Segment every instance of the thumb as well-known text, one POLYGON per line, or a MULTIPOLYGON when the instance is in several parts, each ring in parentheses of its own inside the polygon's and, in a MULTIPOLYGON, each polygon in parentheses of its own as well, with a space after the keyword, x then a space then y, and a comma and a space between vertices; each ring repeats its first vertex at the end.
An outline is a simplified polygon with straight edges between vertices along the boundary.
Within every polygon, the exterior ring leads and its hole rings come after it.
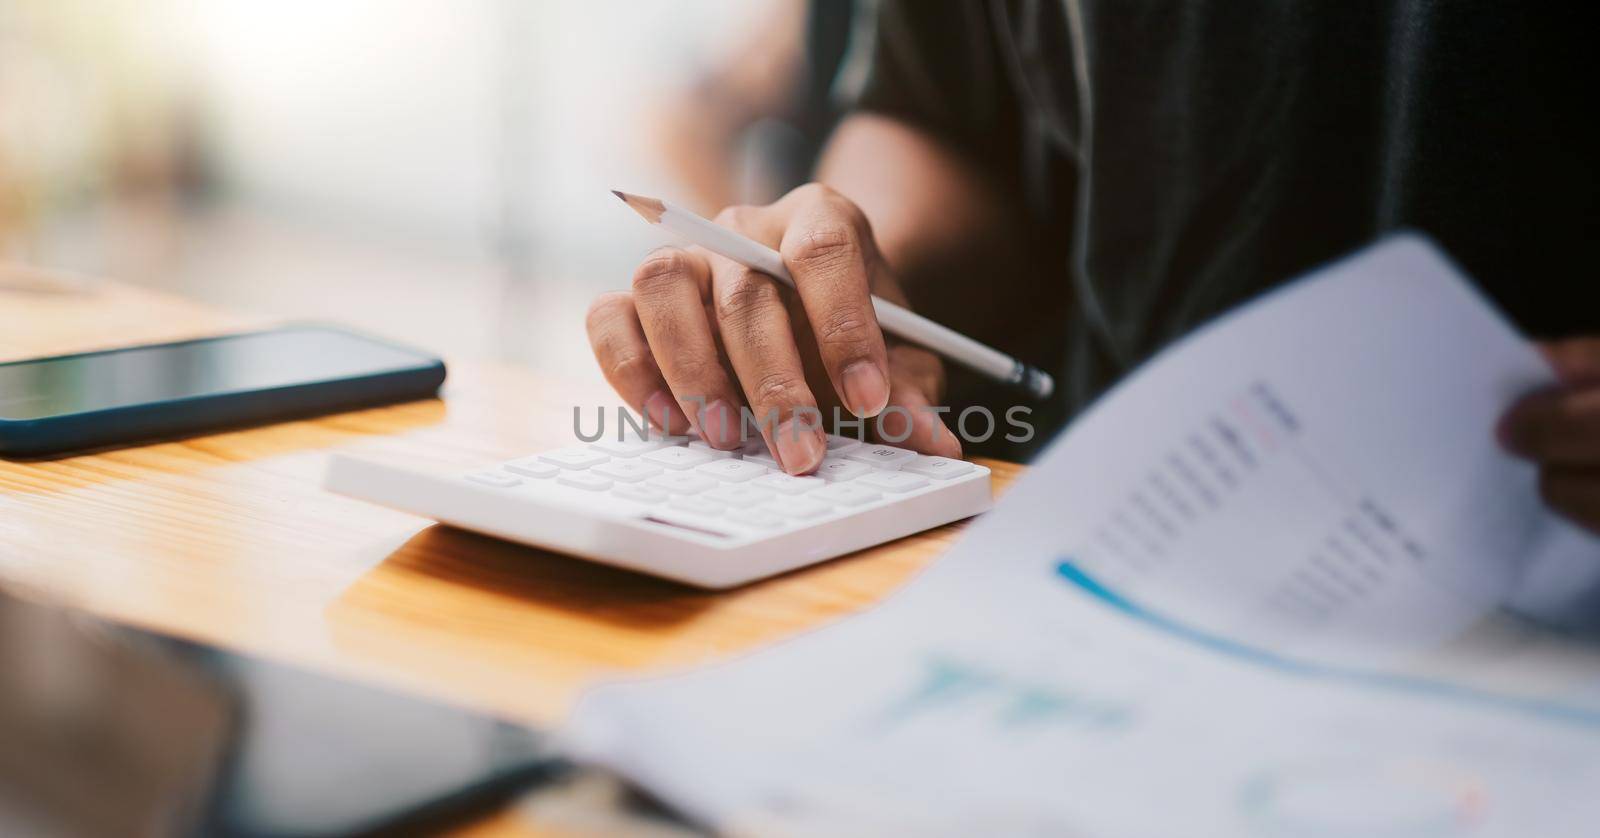
POLYGON ((931 352, 914 346, 898 345, 889 347, 890 389, 888 404, 878 418, 878 433, 886 443, 931 455, 958 458, 963 455, 959 440, 935 409, 943 393, 944 375, 942 362, 931 352))

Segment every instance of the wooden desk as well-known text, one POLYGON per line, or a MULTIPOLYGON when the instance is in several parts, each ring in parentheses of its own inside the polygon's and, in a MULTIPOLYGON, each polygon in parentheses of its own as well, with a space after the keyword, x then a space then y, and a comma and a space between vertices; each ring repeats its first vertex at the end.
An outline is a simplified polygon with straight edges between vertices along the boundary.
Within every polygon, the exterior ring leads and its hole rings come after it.
MULTIPOLYGON (((381 681, 539 725, 555 725, 584 683, 605 675, 689 665, 786 637, 876 602, 950 544, 962 526, 957 524, 732 592, 708 593, 438 526, 422 519, 326 493, 318 487, 326 458, 333 451, 375 452, 467 467, 569 442, 573 405, 617 404, 594 370, 573 381, 540 381, 511 367, 454 359, 443 399, 51 461, 0 462, 0 580, 32 585, 114 619, 343 674, 381 681)), ((0 360, 208 334, 264 324, 146 291, 112 284, 95 294, 51 296, 0 291, 0 360)), ((1018 466, 990 461, 998 490, 1017 476, 1018 466)))

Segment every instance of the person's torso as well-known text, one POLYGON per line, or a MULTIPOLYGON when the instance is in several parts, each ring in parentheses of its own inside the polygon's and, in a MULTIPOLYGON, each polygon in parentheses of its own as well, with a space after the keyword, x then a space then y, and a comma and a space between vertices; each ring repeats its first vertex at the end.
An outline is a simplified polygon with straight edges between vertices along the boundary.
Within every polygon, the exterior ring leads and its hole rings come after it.
POLYGON ((1142 358, 1215 314, 1273 285, 1400 227, 1419 230, 1435 238, 1526 331, 1537 338, 1600 331, 1599 286, 1583 254, 1600 220, 1595 203, 1596 129, 1588 116, 1587 31, 1578 20, 1504 4, 1410 0, 1340 3, 1234 0, 1182 3, 1129 0, 999 0, 991 7, 1001 57, 1025 114, 1023 138, 1034 184, 1062 183, 1048 169, 1071 166, 1073 188, 1033 194, 1036 209, 1073 234, 1073 277, 1082 327, 1070 363, 1073 395, 1079 407, 1142 358))

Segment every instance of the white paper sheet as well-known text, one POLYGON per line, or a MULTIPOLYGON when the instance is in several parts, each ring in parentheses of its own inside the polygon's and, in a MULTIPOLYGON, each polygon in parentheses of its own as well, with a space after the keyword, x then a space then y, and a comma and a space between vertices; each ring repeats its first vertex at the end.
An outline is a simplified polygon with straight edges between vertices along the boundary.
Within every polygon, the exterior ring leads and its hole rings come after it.
POLYGON ((1323 835, 1591 835, 1600 807, 1600 661, 1592 646, 1535 629, 1500 609, 1513 596, 1566 617, 1600 576, 1600 544, 1541 509, 1531 468, 1498 451, 1491 429, 1506 404, 1550 378, 1538 355, 1422 239, 1400 236, 1314 274, 1212 324, 1148 364, 1078 421, 952 553, 881 608, 773 649, 697 673, 597 688, 577 708, 567 734, 579 755, 613 767, 719 829, 756 834, 1323 835))

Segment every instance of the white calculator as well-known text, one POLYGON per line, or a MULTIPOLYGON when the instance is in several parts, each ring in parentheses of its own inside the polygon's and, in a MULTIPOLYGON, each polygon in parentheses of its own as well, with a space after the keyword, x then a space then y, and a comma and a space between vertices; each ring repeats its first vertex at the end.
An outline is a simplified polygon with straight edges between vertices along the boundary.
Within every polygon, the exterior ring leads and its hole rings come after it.
POLYGON ((595 443, 566 447, 465 473, 434 473, 341 455, 333 457, 325 481, 327 489, 475 531, 707 588, 726 588, 795 569, 984 512, 991 507, 990 471, 981 465, 830 435, 827 454, 813 477, 784 475, 760 438, 751 439, 740 451, 719 451, 698 440, 655 436, 619 440, 609 437, 595 443))

